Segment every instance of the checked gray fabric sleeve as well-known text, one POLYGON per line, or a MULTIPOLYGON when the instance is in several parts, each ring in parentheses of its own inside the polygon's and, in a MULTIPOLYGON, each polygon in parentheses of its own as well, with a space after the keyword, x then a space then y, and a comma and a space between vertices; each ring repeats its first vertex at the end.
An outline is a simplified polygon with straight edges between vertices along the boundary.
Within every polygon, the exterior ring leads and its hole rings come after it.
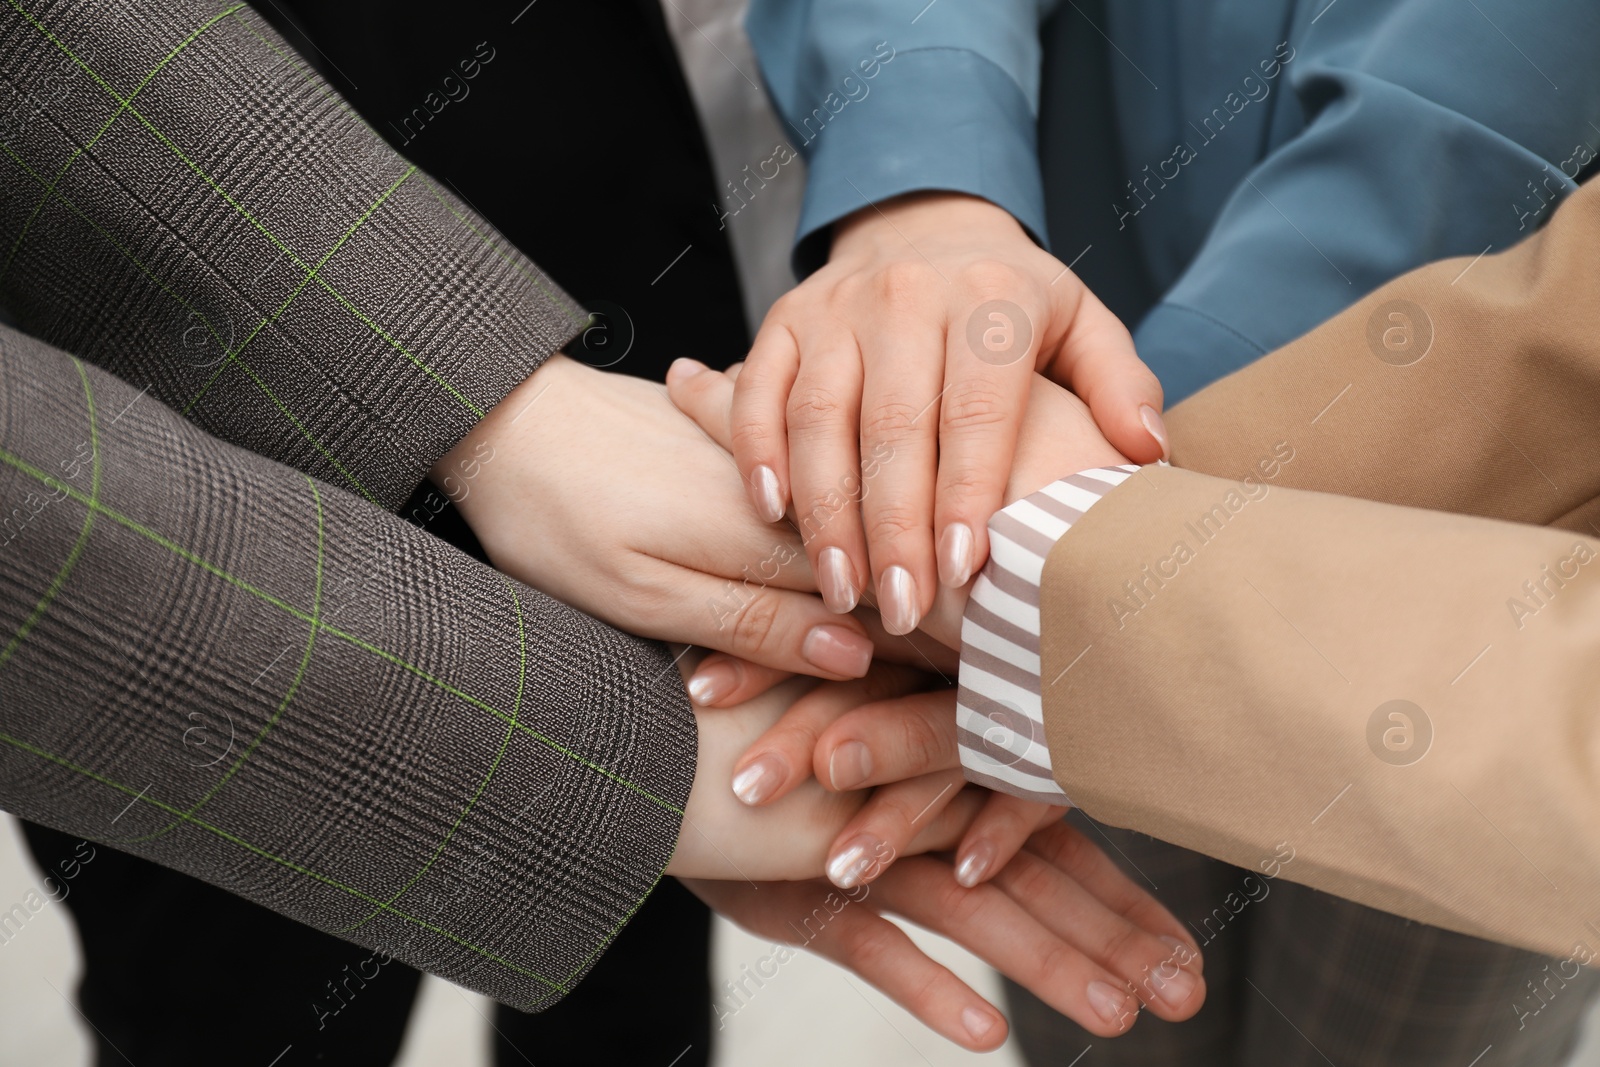
POLYGON ((1042 711, 1040 606, 1043 568, 1050 551, 1091 506, 1140 468, 1130 465, 1093 469, 1064 478, 1003 508, 989 521, 990 555, 973 586, 963 618, 957 713, 960 758, 967 780, 1005 793, 1050 804, 1071 806, 1071 801, 1055 780, 1042 711))
POLYGON ((17 332, 0 327, 0 747, 0 806, 23 817, 140 855, 519 1007, 544 1008, 573 986, 652 888, 673 851, 695 766, 696 732, 678 672, 655 644, 629 637, 521 585, 361 498, 206 435, 124 382, 17 332))
POLYGON ((216 0, 0 0, 0 297, 20 327, 139 386, 215 435, 394 509, 404 502, 435 461, 586 322, 587 315, 458 198, 392 151, 246 4, 216 0))
POLYGON ((584 323, 582 312, 480 218, 387 147, 245 4, 190 0, 0 0, 0 303, 26 331, 88 361, 82 375, 62 353, 5 332, 0 442, 15 462, 0 474, 0 803, 23 816, 130 850, 524 1008, 547 1006, 578 978, 655 883, 674 845, 695 762, 694 720, 663 648, 631 638, 502 578, 378 509, 399 506, 436 460, 584 323))

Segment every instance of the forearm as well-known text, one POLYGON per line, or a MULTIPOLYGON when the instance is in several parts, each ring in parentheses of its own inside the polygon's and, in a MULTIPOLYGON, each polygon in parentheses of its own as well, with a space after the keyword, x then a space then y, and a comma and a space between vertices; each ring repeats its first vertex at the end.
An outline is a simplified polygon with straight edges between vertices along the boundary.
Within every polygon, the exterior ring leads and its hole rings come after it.
POLYGON ((8 40, 5 78, 20 99, 38 102, 42 111, 9 129, 0 164, 13 195, 0 202, 0 245, 9 251, 0 280, 0 297, 29 331, 107 367, 218 436, 392 508, 404 501, 434 463, 582 325, 583 312, 481 218, 391 150, 245 5, 219 10, 183 0, 134 13, 107 2, 95 17, 63 21, 12 6, 0 15, 8 40))
POLYGON ((180 869, 284 913, 523 1007, 549 1004, 578 979, 659 877, 674 847, 695 766, 696 733, 680 680, 661 647, 623 635, 500 575, 360 499, 206 436, 124 383, 9 330, 0 335, 0 497, 29 516, 1 551, 0 789, 6 809, 180 869))

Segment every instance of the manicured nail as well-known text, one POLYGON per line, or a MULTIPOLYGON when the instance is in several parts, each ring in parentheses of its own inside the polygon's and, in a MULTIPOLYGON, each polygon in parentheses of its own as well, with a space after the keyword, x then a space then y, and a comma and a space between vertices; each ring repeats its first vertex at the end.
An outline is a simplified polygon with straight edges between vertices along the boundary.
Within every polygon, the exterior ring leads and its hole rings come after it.
POLYGON ((963 1024, 970 1036, 975 1040, 981 1041, 994 1030, 997 1021, 993 1014, 974 1007, 968 1007, 963 1010, 962 1015, 963 1024))
POLYGON ((854 583, 849 557, 840 547, 830 547, 823 550, 818 557, 818 585, 825 605, 831 611, 842 614, 852 611, 858 603, 859 592, 854 583))
POLYGON ((803 641, 802 656, 812 665, 825 672, 847 678, 858 678, 866 675, 871 663, 873 648, 870 639, 844 627, 825 624, 812 627, 803 641))
POLYGON ((688 357, 680 357, 671 364, 666 377, 669 384, 679 380, 690 378, 709 370, 707 366, 701 362, 688 357))
POLYGON ((784 506, 777 477, 771 468, 761 465, 756 467, 752 473, 751 481, 755 506, 763 521, 773 523, 784 518, 784 506))
POLYGON ((971 529, 965 523, 952 523, 946 527, 940 539, 938 551, 938 566, 941 583, 950 588, 961 588, 971 578, 974 541, 971 529))
POLYGON ((1160 414, 1147 404, 1140 407, 1140 419, 1142 424, 1155 440, 1161 449, 1161 459, 1166 460, 1170 459, 1170 453, 1167 432, 1164 422, 1160 414))
POLYGON ((830 756, 829 775, 832 786, 835 790, 847 790, 857 787, 868 780, 872 772, 872 760, 870 752, 865 744, 859 741, 848 741, 838 746, 830 756))
POLYGON ((958 883, 967 888, 972 888, 979 884, 995 858, 996 851, 991 842, 984 840, 975 844, 958 864, 955 877, 958 883))
POLYGON ((920 618, 914 582, 908 570, 901 566, 893 566, 884 572, 879 584, 879 604, 880 614, 886 630, 893 635, 903 635, 915 630, 920 618))
POLYGON ((761 757, 734 777, 732 784, 733 791, 740 801, 747 805, 756 806, 771 796, 786 776, 785 766, 777 757, 768 755, 761 757))
POLYGON ((1117 1027, 1119 1032, 1126 1029, 1127 1021, 1136 1011, 1129 1011, 1129 1002, 1133 999, 1126 991, 1099 980, 1090 983, 1087 988, 1087 998, 1096 1012, 1109 1023, 1117 1027))
POLYGON ((731 664, 724 661, 714 661, 699 667, 686 686, 693 702, 701 707, 710 706, 733 691, 739 683, 738 671, 731 664))
POLYGON ((1177 965, 1175 961, 1164 961, 1154 969, 1147 971, 1147 976, 1143 983, 1159 999, 1169 1007, 1175 1009, 1179 1008, 1189 1000, 1197 986, 1197 979, 1177 965))
POLYGON ((827 865, 827 874, 831 882, 841 889, 850 889, 859 884, 874 862, 875 840, 864 836, 858 838, 849 846, 833 857, 827 865))

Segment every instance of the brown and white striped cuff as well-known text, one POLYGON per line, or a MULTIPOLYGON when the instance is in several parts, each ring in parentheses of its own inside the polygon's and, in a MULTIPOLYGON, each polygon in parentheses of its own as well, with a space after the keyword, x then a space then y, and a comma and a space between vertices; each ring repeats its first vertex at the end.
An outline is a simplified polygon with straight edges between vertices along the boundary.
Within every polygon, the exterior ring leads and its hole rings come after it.
POLYGON ((1044 727, 1041 696, 1040 605, 1043 566, 1050 549, 1093 504, 1140 469, 1137 464, 1093 469, 1069 476, 1000 510, 989 522, 990 555, 973 587, 963 621, 957 712, 962 766, 967 780, 1005 793, 1055 804, 1071 804, 1054 778, 1044 727))

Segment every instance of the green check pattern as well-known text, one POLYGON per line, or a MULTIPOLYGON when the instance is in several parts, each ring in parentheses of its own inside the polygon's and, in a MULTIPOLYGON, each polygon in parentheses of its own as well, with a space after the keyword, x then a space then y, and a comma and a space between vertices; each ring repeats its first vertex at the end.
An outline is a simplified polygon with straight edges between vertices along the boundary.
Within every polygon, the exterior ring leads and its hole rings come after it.
POLYGON ((145 856, 527 1010, 548 1006, 579 979, 657 882, 676 839, 695 764, 695 727, 676 671, 660 646, 629 637, 509 580, 389 514, 472 425, 583 324, 585 315, 488 224, 383 145, 245 4, 0 1, 0 301, 28 335, 0 325, 0 612, 0 804, 19 815, 145 856))

